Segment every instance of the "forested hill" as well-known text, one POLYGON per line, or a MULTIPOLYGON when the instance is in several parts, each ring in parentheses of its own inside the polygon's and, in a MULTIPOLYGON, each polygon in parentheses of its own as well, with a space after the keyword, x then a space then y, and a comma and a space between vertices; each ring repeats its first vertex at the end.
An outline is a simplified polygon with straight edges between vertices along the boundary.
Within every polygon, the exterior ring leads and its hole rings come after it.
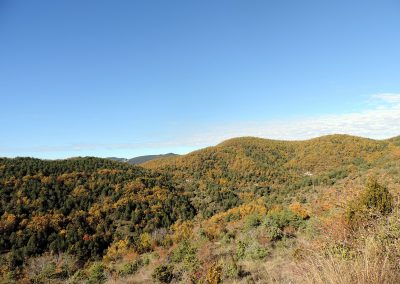
POLYGON ((144 232, 150 232, 161 227, 169 227, 178 219, 186 220, 194 217, 195 213, 188 197, 173 186, 172 182, 163 176, 142 168, 98 158, 77 158, 65 160, 50 161, 28 158, 19 158, 15 159, 0 159, 0 253, 11 253, 10 265, 15 267, 22 264, 25 258, 48 251, 55 252, 68 252, 78 256, 82 260, 101 258, 105 251, 116 238, 127 237, 133 241, 144 232))
POLYGON ((256 196, 268 193, 270 203, 293 199, 293 195, 300 194, 300 189, 312 185, 330 186, 349 176, 365 174, 369 169, 380 167, 399 158, 399 149, 394 140, 376 140, 346 135, 330 135, 304 141, 283 141, 249 137, 234 138, 223 142, 216 146, 196 151, 184 156, 174 157, 142 163, 143 167, 172 175, 179 184, 183 184, 185 189, 193 192, 193 202, 200 208, 200 213, 208 217, 218 212, 228 209, 232 205, 217 200, 227 200, 241 202, 237 197, 252 194, 256 196))
MULTIPOLYGON (((50 161, 30 158, 0 159, 0 283, 49 283, 101 283, 108 279, 122 278, 121 283, 128 283, 125 277, 133 277, 132 283, 137 283, 137 271, 141 270, 143 281, 138 283, 161 282, 190 283, 201 278, 208 283, 221 283, 205 279, 212 276, 230 283, 234 281, 249 281, 258 275, 259 262, 280 259, 292 262, 293 251, 275 259, 275 254, 281 253, 280 248, 288 246, 299 249, 306 238, 313 247, 312 240, 318 239, 316 250, 323 250, 317 246, 327 240, 342 247, 343 242, 323 233, 326 227, 331 226, 330 219, 338 223, 345 232, 354 232, 353 224, 344 222, 343 202, 358 194, 369 175, 374 174, 393 187, 399 186, 400 178, 400 146, 398 137, 380 141, 345 135, 331 135, 304 141, 280 141, 248 137, 232 139, 217 145, 182 156, 165 158, 148 162, 140 166, 92 157, 50 161), (302 236, 302 242, 295 242, 298 235, 302 236)), ((374 182, 369 185, 374 194, 382 194, 376 200, 386 206, 381 213, 389 214, 394 205, 385 187, 374 182)), ((356 251, 360 243, 354 240, 354 247, 342 249, 356 251)), ((352 237, 343 233, 347 242, 352 237)), ((274 273, 281 273, 278 267, 274 273)))
POLYGON ((218 184, 228 184, 232 186, 244 186, 256 183, 280 186, 296 183, 307 174, 315 176, 321 182, 328 182, 329 177, 340 171, 344 174, 361 169, 366 169, 393 157, 396 148, 398 139, 384 140, 375 140, 345 135, 329 135, 305 141, 280 141, 249 137, 237 138, 226 141, 216 146, 196 151, 184 156, 168 158, 162 160, 152 161, 143 164, 144 168, 154 169, 174 174, 176 177, 201 181, 212 181, 218 184))

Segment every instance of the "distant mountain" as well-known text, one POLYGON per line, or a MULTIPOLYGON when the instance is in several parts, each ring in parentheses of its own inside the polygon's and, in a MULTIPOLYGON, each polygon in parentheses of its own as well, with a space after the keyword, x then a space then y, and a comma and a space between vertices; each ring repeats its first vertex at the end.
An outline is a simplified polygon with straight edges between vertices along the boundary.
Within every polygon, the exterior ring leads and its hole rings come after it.
POLYGON ((163 158, 179 156, 179 155, 172 153, 168 153, 166 154, 154 155, 150 155, 140 156, 133 158, 130 159, 113 157, 107 158, 110 160, 116 161, 119 162, 123 162, 134 165, 140 164, 154 160, 163 158))
POLYGON ((118 162, 127 162, 130 160, 125 158, 111 157, 109 157, 106 159, 118 162))

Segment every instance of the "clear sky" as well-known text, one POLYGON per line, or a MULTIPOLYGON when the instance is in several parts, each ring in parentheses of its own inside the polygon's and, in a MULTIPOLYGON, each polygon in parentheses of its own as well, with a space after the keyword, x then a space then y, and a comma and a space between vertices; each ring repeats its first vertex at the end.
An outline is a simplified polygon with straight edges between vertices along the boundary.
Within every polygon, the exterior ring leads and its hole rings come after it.
POLYGON ((302 139, 329 133, 347 133, 377 138, 400 135, 400 2, 396 0, 357 1, 265 0, 140 1, 62 0, 0 0, 0 156, 31 156, 45 158, 58 158, 88 155, 130 157, 145 154, 172 152, 183 153, 220 142, 224 139, 236 136, 249 135, 282 139, 302 139))

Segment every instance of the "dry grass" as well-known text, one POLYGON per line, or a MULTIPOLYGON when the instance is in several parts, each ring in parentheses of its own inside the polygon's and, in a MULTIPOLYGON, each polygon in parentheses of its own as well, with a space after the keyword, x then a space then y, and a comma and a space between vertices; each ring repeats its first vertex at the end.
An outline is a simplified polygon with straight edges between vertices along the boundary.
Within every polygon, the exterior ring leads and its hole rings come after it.
POLYGON ((372 284, 399 283, 400 277, 400 272, 392 269, 392 264, 389 260, 389 252, 372 239, 367 239, 363 250, 353 259, 344 259, 335 255, 331 254, 324 255, 319 253, 310 252, 308 257, 301 263, 297 266, 296 277, 296 283, 329 284, 346 284, 355 283, 372 284))

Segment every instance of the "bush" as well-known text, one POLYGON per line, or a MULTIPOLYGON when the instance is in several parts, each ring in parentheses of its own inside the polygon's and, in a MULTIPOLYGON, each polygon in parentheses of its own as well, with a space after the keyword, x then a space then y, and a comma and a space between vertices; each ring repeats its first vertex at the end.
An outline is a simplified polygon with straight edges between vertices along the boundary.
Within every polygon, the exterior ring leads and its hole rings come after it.
POLYGON ((235 278, 239 275, 240 269, 240 268, 237 264, 237 263, 233 257, 234 256, 229 256, 231 257, 227 259, 223 259, 223 261, 221 261, 222 265, 222 269, 223 275, 225 278, 235 278))
POLYGON ((265 258, 271 252, 266 248, 261 246, 261 245, 257 243, 254 243, 248 247, 247 250, 247 254, 246 252, 247 258, 248 258, 252 260, 260 260, 265 258))
POLYGON ((172 261, 176 262, 177 263, 182 263, 185 269, 185 270, 190 272, 196 270, 199 266, 199 262, 197 256, 197 250, 189 241, 185 240, 180 243, 179 243, 178 247, 174 250, 171 257, 172 261))
POLYGON ((221 239, 221 242, 224 244, 228 244, 232 242, 235 239, 236 235, 235 237, 235 232, 231 231, 233 232, 228 232, 223 235, 221 239))
POLYGON ((256 241, 252 241, 248 239, 249 240, 240 240, 237 245, 236 255, 238 259, 245 259, 258 260, 263 259, 269 254, 269 250, 266 248, 262 246, 256 241))
POLYGON ((129 246, 129 243, 127 239, 123 240, 119 240, 113 243, 109 246, 107 250, 107 254, 102 258, 107 261, 115 261, 121 258, 123 256, 122 255, 126 254, 127 250, 129 246))
POLYGON ((238 259, 244 259, 246 254, 246 250, 248 246, 248 243, 244 241, 240 240, 237 245, 236 254, 238 259))
POLYGON ((216 262, 212 264, 207 271, 206 278, 207 283, 212 284, 217 284, 221 283, 222 279, 222 268, 220 264, 216 262))
POLYGON ((366 189, 362 197, 362 204, 369 209, 373 209, 379 212, 384 215, 391 212, 393 207, 393 197, 386 187, 379 184, 376 179, 370 179, 367 184, 366 189))
POLYGON ((378 214, 385 215, 391 212, 393 208, 393 197, 386 187, 379 184, 375 178, 370 178, 367 183, 364 191, 359 198, 349 203, 346 213, 346 218, 350 225, 355 226, 355 227, 360 226, 363 222, 368 221, 369 218, 374 217, 378 214))
POLYGON ((152 240, 152 236, 148 233, 144 233, 139 236, 139 241, 136 245, 136 248, 139 253, 144 253, 152 251, 153 247, 152 240))
POLYGON ((118 268, 118 274, 121 276, 125 276, 135 274, 139 269, 145 265, 144 261, 141 258, 139 259, 129 263, 124 264, 119 270, 118 268))
POLYGON ((173 271, 173 266, 171 265, 161 265, 157 267, 156 267, 152 275, 153 279, 158 282, 163 283, 170 283, 172 280, 174 276, 173 271))
POLYGON ((55 273, 55 269, 56 267, 54 263, 52 262, 45 264, 42 270, 39 274, 34 277, 32 277, 32 282, 35 283, 41 283, 49 281, 54 277, 55 273))
POLYGON ((285 231, 289 232, 292 230, 285 230, 285 228, 290 228, 297 229, 305 223, 302 217, 298 215, 287 209, 277 211, 270 211, 267 215, 263 222, 263 224, 267 229, 269 237, 273 240, 278 240, 286 236, 290 236, 285 231))
POLYGON ((94 263, 91 267, 89 271, 89 278, 88 276, 89 283, 97 284, 99 283, 103 283, 106 279, 103 263, 94 263))
POLYGON ((64 254, 60 254, 56 256, 48 254, 44 254, 44 255, 32 258, 27 261, 24 269, 26 274, 33 283, 39 283, 48 282, 52 280, 55 281, 55 279, 66 279, 73 275, 74 272, 78 269, 78 265, 76 259, 70 255, 64 254))
POLYGON ((261 225, 261 220, 260 216, 256 215, 249 215, 246 220, 245 226, 248 230, 249 229, 255 228, 261 225))

